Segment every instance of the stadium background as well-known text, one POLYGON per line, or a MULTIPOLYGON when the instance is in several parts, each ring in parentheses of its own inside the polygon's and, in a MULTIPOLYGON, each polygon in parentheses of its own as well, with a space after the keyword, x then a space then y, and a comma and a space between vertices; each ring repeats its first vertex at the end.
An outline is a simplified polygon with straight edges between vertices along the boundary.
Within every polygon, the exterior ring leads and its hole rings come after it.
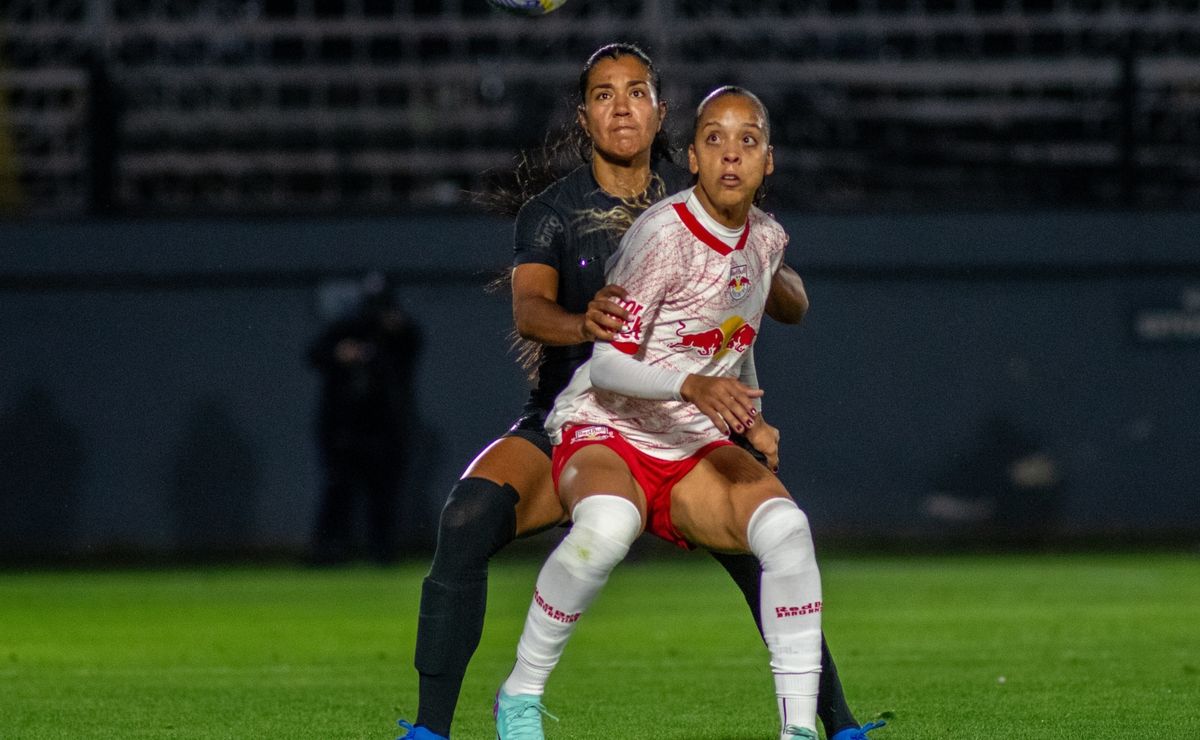
POLYGON ((169 1, 6 0, 0 3, 0 435, 0 552, 6 561, 297 553, 306 545, 319 485, 312 435, 317 380, 302 361, 330 293, 371 269, 386 269, 426 335, 416 413, 423 427, 405 515, 405 535, 414 553, 429 547, 439 502, 467 460, 516 415, 525 383, 508 352, 508 303, 482 286, 506 266, 511 224, 473 209, 463 194, 568 118, 571 87, 588 52, 614 38, 643 42, 661 66, 677 126, 703 92, 721 82, 745 83, 772 106, 778 166, 768 203, 793 235, 789 261, 806 278, 815 308, 803 328, 767 327, 759 363, 771 420, 784 430, 784 480, 813 517, 818 538, 858 545, 1194 543, 1200 532, 1200 428, 1200 214, 1200 6, 1195 2, 1102 2, 1098 0, 841 0, 757 3, 576 1, 536 22, 497 14, 478 0, 355 0, 169 1))

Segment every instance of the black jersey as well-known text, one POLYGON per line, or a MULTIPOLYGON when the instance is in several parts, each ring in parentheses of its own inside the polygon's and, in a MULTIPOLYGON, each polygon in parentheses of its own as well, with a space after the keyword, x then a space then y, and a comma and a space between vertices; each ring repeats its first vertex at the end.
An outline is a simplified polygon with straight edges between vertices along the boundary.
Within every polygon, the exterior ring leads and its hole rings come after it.
MULTIPOLYGON (((692 178, 685 170, 667 161, 660 160, 653 165, 653 177, 646 193, 636 199, 621 199, 604 192, 594 179, 590 165, 582 165, 527 202, 518 213, 515 229, 514 265, 533 263, 549 265, 558 271, 558 303, 570 313, 582 313, 591 299, 605 284, 605 265, 634 219, 653 203, 692 184, 692 178)), ((556 397, 569 381, 577 367, 590 357, 592 344, 588 342, 566 346, 544 347, 535 382, 525 411, 548 410, 556 397)))

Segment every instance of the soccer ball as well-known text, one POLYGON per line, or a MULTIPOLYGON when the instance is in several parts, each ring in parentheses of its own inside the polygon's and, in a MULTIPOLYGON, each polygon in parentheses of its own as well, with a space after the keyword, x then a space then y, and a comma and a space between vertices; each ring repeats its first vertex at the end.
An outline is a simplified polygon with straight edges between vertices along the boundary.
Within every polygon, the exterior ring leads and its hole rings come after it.
POLYGON ((488 4, 494 8, 516 14, 532 16, 544 15, 562 6, 568 0, 487 0, 488 4))

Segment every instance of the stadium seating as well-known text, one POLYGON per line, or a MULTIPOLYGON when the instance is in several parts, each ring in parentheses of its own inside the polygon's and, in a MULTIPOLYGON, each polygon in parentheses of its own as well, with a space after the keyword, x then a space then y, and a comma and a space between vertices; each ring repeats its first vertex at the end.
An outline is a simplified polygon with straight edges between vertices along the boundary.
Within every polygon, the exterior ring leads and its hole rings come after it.
POLYGON ((484 170, 511 167, 516 149, 540 143, 548 127, 570 121, 570 95, 582 61, 597 45, 620 38, 642 42, 658 60, 677 129, 686 130, 690 108, 708 88, 730 81, 758 91, 772 108, 779 169, 771 188, 774 207, 825 210, 1010 208, 1031 206, 1195 208, 1200 196, 1200 0, 766 0, 752 4, 727 0, 582 0, 536 21, 499 14, 473 0, 2 0, 0 21, 0 88, 7 97, 7 125, 18 165, 22 208, 30 214, 82 214, 90 211, 153 214, 372 212, 455 205, 481 184, 484 170))

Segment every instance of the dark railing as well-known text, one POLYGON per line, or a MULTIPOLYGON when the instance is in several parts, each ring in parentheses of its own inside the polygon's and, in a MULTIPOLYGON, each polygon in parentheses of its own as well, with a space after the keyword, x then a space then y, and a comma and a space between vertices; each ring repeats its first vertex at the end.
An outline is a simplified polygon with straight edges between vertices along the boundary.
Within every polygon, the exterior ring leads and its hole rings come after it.
POLYGON ((521 19, 488 12, 482 0, 313 2, 226 0, 65 3, 31 0, 0 5, 0 179, 0 209, 26 215, 134 214, 385 213, 407 208, 461 205, 466 192, 485 187, 485 170, 510 168, 517 150, 541 143, 547 131, 571 121, 571 89, 583 59, 602 42, 631 38, 650 49, 662 69, 673 129, 686 132, 693 102, 715 85, 734 81, 757 90, 772 108, 778 171, 772 190, 773 207, 814 211, 851 211, 1068 207, 1186 209, 1200 205, 1200 14, 1188 1, 1105 9, 1059 0, 1028 8, 1014 3, 776 2, 754 5, 689 0, 572 4, 541 20, 521 19))

